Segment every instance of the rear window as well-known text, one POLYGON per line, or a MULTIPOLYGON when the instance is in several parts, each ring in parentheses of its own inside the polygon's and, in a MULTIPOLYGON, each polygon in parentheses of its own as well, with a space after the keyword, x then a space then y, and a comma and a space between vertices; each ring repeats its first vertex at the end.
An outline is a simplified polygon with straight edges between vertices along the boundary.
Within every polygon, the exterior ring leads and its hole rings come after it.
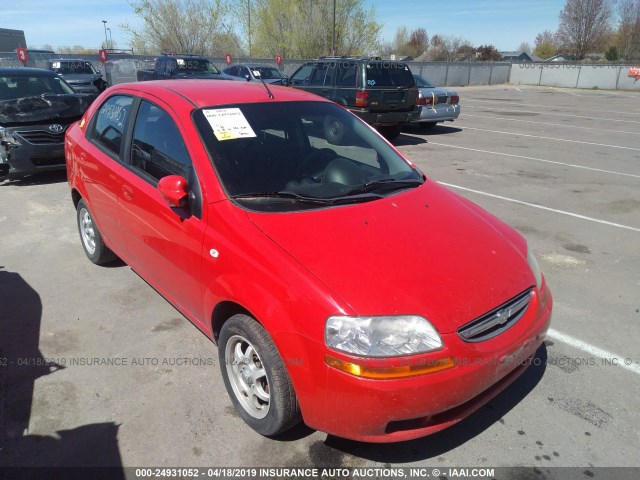
POLYGON ((401 64, 389 62, 383 62, 379 63, 366 64, 367 87, 414 86, 414 81, 413 76, 408 66, 401 64))
POLYGON ((51 69, 62 75, 79 74, 87 74, 91 75, 96 74, 96 71, 90 62, 86 61, 53 61, 51 64, 51 69))

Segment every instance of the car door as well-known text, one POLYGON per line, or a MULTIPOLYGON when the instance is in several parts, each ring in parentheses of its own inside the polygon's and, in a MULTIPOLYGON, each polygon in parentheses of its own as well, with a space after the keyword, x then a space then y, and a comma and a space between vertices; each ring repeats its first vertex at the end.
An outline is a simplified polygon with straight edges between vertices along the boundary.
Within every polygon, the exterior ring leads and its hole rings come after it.
POLYGON ((154 286, 180 310, 197 321, 202 321, 201 260, 202 242, 206 225, 202 218, 202 196, 198 178, 193 166, 187 145, 178 123, 172 116, 168 107, 163 104, 142 100, 139 105, 128 148, 127 164, 128 171, 120 193, 119 204, 119 216, 123 231, 130 265, 154 286), (157 188, 158 181, 166 175, 180 175, 189 181, 189 206, 184 208, 171 207, 162 197, 157 188))
POLYGON ((89 203, 89 207, 102 235, 108 244, 117 254, 125 250, 124 237, 118 219, 118 194, 122 187, 122 179, 125 172, 123 165, 123 143, 130 119, 134 99, 130 96, 124 95, 115 95, 108 98, 98 109, 87 129, 87 141, 85 147, 80 152, 76 162, 81 172, 85 189, 84 195, 89 203))

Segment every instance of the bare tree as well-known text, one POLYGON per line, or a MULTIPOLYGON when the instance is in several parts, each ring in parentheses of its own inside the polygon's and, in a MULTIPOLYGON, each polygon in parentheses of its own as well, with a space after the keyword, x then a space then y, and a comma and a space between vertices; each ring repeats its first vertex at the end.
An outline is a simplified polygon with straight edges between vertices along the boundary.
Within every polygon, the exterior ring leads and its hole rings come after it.
POLYGON ((429 55, 432 60, 439 61, 454 61, 458 59, 459 52, 461 51, 462 47, 470 46, 470 43, 462 37, 449 35, 434 35, 431 40, 431 48, 429 52, 429 55))
POLYGON ((565 48, 578 59, 584 59, 587 54, 602 47, 603 42, 611 29, 612 9, 610 0, 568 0, 560 14, 560 23, 558 31, 558 38, 561 44, 565 48))
POLYGON ((544 30, 546 31, 540 33, 536 36, 535 43, 535 47, 536 49, 545 44, 549 44, 555 46, 556 44, 556 37, 554 33, 548 30, 544 30))
POLYGON ((522 42, 519 46, 517 50, 519 52, 524 52, 528 54, 530 54, 532 53, 532 49, 530 44, 527 42, 522 42))
POLYGON ((640 0, 623 0, 619 3, 618 12, 620 21, 617 34, 619 51, 621 57, 628 61, 640 59, 640 0))
POLYGON ((130 4, 134 10, 134 14, 142 20, 142 26, 139 30, 127 24, 119 26, 131 36, 131 43, 135 50, 144 53, 155 53, 166 51, 207 55, 223 54, 216 39, 221 31, 222 20, 226 10, 225 0, 130 0, 130 4))

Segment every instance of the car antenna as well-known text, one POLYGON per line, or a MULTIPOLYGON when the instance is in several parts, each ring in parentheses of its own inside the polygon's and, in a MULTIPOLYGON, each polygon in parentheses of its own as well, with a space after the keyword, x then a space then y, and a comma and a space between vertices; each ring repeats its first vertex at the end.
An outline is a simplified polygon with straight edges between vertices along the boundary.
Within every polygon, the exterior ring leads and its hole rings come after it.
POLYGON ((262 78, 261 71, 256 69, 255 73, 254 71, 254 75, 255 77, 257 72, 257 75, 267 92, 270 99, 275 99, 274 95, 273 94, 267 85, 262 78))

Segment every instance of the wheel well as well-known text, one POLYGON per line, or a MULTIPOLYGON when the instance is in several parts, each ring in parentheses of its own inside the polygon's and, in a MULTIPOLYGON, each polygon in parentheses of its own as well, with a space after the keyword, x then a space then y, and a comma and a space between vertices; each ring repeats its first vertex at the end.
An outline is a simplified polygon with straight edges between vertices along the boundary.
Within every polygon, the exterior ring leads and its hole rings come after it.
POLYGON ((240 305, 234 302, 228 301, 224 301, 216 305, 212 314, 212 330, 214 338, 217 343, 221 328, 228 319, 237 314, 244 314, 254 318, 250 312, 240 305))
POLYGON ((77 208, 77 206, 79 202, 82 198, 79 192, 75 189, 73 189, 71 193, 74 208, 77 208))

